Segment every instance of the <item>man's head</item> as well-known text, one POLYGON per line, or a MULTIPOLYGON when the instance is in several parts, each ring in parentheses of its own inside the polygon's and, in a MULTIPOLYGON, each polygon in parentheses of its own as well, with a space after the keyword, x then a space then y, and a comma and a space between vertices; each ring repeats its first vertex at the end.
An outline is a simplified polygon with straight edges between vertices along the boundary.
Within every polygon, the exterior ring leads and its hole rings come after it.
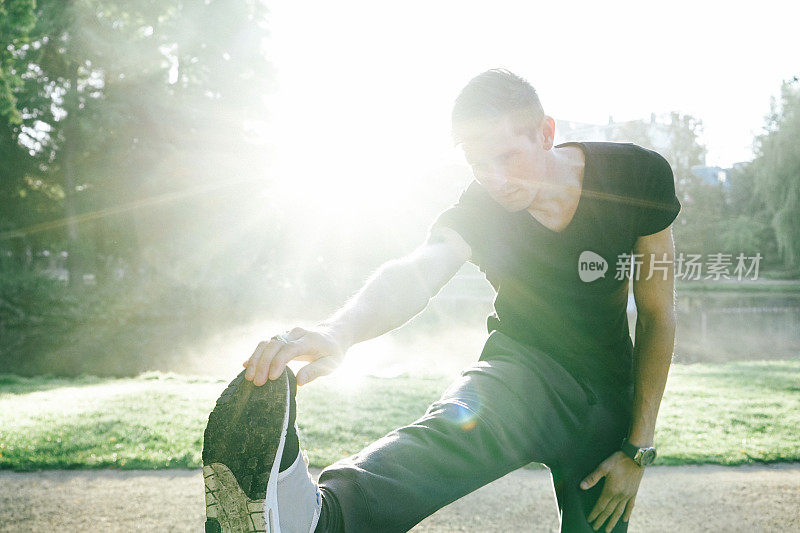
POLYGON ((528 208, 536 197, 546 170, 546 153, 553 146, 554 120, 545 115, 535 90, 527 81, 506 70, 492 69, 475 77, 466 85, 457 98, 452 113, 453 136, 457 144, 461 144, 468 162, 472 168, 476 179, 496 201, 509 211, 516 211, 528 208))
POLYGON ((504 69, 491 69, 480 74, 471 79, 456 99, 452 113, 452 124, 453 136, 457 144, 464 142, 468 138, 481 134, 485 129, 507 117, 511 120, 515 131, 532 136, 541 123, 545 115, 535 89, 524 79, 504 69))

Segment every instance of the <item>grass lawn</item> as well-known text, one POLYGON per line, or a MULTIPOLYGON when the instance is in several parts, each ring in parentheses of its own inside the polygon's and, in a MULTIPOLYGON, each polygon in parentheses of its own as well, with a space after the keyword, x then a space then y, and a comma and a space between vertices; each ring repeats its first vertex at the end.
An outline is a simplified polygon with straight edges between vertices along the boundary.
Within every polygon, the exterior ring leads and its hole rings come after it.
MULTIPOLYGON (((48 468, 156 468, 199 467, 202 435, 208 413, 227 381, 165 374, 147 374, 131 379, 75 378, 25 378, 0 374, 0 469, 26 470, 48 468)), ((656 464, 714 463, 727 465, 757 462, 799 461, 800 457, 800 358, 787 361, 734 362, 723 364, 673 365, 659 415, 655 441, 660 451, 656 464)), ((313 466, 321 467, 354 452, 395 427, 412 422, 450 381, 448 377, 403 377, 391 379, 366 378, 348 387, 334 380, 321 380, 300 390, 298 403, 301 446, 307 448, 313 466)))

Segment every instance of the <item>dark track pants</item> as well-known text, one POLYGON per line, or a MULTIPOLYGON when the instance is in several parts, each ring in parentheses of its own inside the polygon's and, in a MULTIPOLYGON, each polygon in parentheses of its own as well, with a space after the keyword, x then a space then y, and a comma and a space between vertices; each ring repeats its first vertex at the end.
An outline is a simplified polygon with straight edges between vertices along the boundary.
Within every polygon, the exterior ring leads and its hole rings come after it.
MULTIPOLYGON (((324 499, 340 509, 346 533, 406 531, 438 509, 480 487, 530 462, 544 463, 551 471, 561 517, 561 532, 593 532, 587 519, 603 488, 605 478, 586 492, 579 487, 580 481, 617 449, 629 430, 632 385, 616 400, 613 392, 593 389, 594 395, 583 387, 562 367, 547 355, 537 352, 495 331, 487 342, 479 361, 469 367, 417 421, 390 433, 351 457, 333 464, 322 472, 319 480, 324 499)), ((628 524, 619 520, 613 533, 626 532, 628 524)), ((503 520, 501 510, 496 519, 499 525, 503 520)))

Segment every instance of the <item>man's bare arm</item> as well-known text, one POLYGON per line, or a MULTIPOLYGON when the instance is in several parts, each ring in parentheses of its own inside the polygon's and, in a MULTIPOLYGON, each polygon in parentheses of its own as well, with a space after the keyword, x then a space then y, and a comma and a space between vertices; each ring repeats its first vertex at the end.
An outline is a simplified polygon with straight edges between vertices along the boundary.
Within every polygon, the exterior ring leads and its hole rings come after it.
POLYGON ((676 323, 674 289, 674 247, 671 226, 660 232, 638 238, 633 252, 643 255, 642 265, 633 283, 633 289, 637 310, 636 333, 634 351, 634 384, 635 390, 629 441, 640 447, 652 446, 657 416, 665 387, 674 346, 676 323), (651 262, 655 259, 667 267, 666 273, 655 269, 649 280, 651 262))
MULTIPOLYGON (((634 280, 634 295, 638 311, 634 352, 634 396, 629 441, 640 448, 652 446, 657 415, 665 387, 674 344, 675 323, 674 296, 674 274, 673 269, 674 249, 671 226, 660 232, 637 239, 634 249, 635 254, 642 254, 642 264, 634 280), (660 270, 650 268, 655 259, 666 268, 666 274, 660 270)), ((606 478, 601 493, 587 519, 597 531, 609 519, 605 531, 613 530, 619 518, 626 522, 630 519, 644 470, 619 449, 597 466, 581 483, 582 490, 590 490, 600 479, 606 478)))
POLYGON ((429 302, 470 257, 471 250, 457 232, 441 227, 421 246, 405 257, 387 262, 372 275, 362 289, 332 316, 321 324, 331 330, 340 345, 348 347, 360 342, 376 337, 395 329, 405 323, 423 310, 429 302))
POLYGON ((341 362, 346 351, 354 344, 379 336, 404 324, 424 309, 430 300, 455 274, 471 255, 471 248, 458 233, 447 228, 437 228, 422 245, 406 256, 385 263, 368 280, 362 289, 334 314, 314 328, 295 328, 283 336, 261 342, 245 365, 247 369, 245 377, 257 385, 279 377, 290 360, 306 360, 312 362, 298 372, 297 379, 300 385, 333 371, 341 362))

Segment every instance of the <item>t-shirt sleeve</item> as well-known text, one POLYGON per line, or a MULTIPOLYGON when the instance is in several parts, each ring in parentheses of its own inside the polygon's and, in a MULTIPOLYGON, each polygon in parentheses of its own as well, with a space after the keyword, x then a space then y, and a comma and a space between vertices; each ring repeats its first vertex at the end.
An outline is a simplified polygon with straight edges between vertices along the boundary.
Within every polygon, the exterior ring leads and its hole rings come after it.
POLYGON ((429 228, 429 232, 433 233, 437 227, 446 227, 455 231, 470 245, 473 257, 471 261, 479 264, 484 256, 488 254, 487 248, 493 240, 491 233, 497 223, 497 217, 492 217, 492 212, 496 209, 491 200, 478 183, 473 181, 462 193, 457 202, 440 213, 429 228))
POLYGON ((646 170, 641 178, 639 194, 640 198, 637 214, 637 234, 641 236, 654 234, 667 228, 676 218, 681 208, 681 204, 676 195, 673 173, 669 163, 659 154, 651 151, 651 156, 645 168, 646 170))
POLYGON ((436 218, 429 228, 429 233, 433 233, 437 228, 444 227, 454 230, 462 236, 469 244, 470 238, 474 232, 474 228, 478 214, 476 199, 475 183, 473 183, 462 192, 457 202, 438 214, 436 218))

